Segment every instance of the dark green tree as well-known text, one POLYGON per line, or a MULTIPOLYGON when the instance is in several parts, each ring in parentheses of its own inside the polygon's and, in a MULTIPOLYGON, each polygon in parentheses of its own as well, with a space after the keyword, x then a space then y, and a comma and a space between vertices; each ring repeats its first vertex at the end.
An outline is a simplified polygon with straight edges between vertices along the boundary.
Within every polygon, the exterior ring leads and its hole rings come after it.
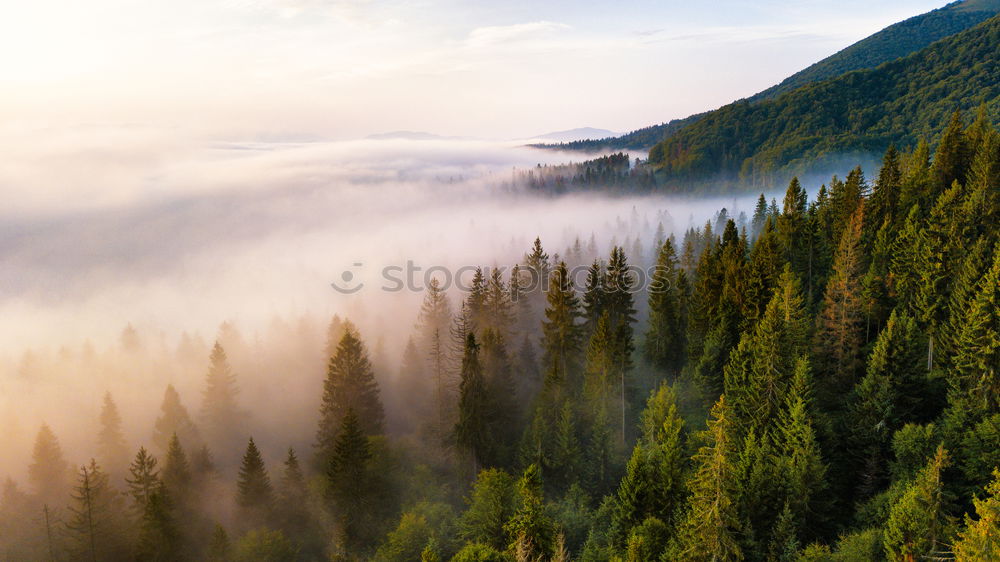
POLYGON ((339 429, 348 410, 354 411, 362 431, 368 435, 378 435, 382 433, 384 416, 382 404, 379 397, 379 389, 366 348, 353 327, 348 327, 337 348, 336 353, 330 360, 324 386, 316 446, 322 462, 333 452, 339 429))

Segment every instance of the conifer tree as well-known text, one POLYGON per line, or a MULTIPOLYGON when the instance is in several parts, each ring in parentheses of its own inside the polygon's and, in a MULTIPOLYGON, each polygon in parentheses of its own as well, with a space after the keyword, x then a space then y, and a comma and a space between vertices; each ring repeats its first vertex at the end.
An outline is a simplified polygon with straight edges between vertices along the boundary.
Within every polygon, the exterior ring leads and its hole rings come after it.
POLYGON ((368 504, 371 484, 369 474, 373 454, 369 440, 362 429, 360 421, 350 407, 342 418, 327 469, 330 498, 341 522, 339 542, 342 549, 348 552, 357 552, 361 545, 359 543, 365 531, 371 513, 365 513, 373 507, 368 504))
POLYGON ((298 459, 293 449, 289 448, 284 465, 282 475, 276 497, 276 519, 280 529, 291 539, 301 545, 302 553, 306 555, 310 554, 319 555, 324 545, 322 541, 318 540, 318 534, 309 510, 309 496, 308 485, 298 459))
POLYGON ((910 210, 902 226, 897 232, 894 244, 890 270, 893 292, 898 306, 910 311, 914 311, 920 283, 919 270, 920 233, 922 226, 921 208, 915 204, 910 210))
POLYGON ((751 239, 755 240, 763 228, 768 219, 768 206, 767 201, 763 193, 761 193, 756 203, 754 213, 751 220, 751 239))
POLYGON ((887 483, 889 475, 888 466, 891 455, 891 440, 894 433, 906 423, 927 419, 927 393, 926 372, 922 363, 922 338, 912 318, 894 311, 876 342, 869 358, 866 375, 857 385, 848 416, 851 429, 849 435, 850 450, 856 459, 858 490, 862 498, 870 497, 887 483))
POLYGON ((346 330, 350 322, 343 320, 340 316, 335 314, 332 318, 327 328, 325 345, 324 350, 324 359, 327 361, 335 355, 339 343, 343 337, 346 330))
POLYGON ((623 546, 629 531, 651 516, 671 527, 675 515, 683 504, 685 492, 683 479, 684 465, 684 450, 681 436, 684 424, 676 408, 676 394, 670 386, 663 384, 650 397, 642 416, 643 434, 633 451, 617 493, 611 528, 612 539, 619 547, 623 546))
POLYGON ((175 433, 171 438, 167 450, 166 457, 161 476, 163 483, 172 497, 179 501, 186 501, 190 496, 192 485, 192 471, 186 454, 178 437, 175 433))
POLYGON ((686 512, 669 551, 672 558, 696 561, 720 561, 743 560, 744 556, 737 539, 742 526, 733 501, 733 477, 734 468, 732 464, 733 447, 730 440, 730 423, 725 397, 721 397, 713 408, 704 443, 693 459, 697 468, 688 485, 691 495, 686 512))
POLYGON ((481 467, 490 467, 495 458, 496 445, 491 419, 496 414, 483 373, 482 366, 479 359, 479 348, 473 333, 467 335, 466 350, 461 373, 459 404, 459 418, 454 431, 457 445, 468 453, 473 460, 475 472, 481 467))
POLYGON ((509 458, 510 449, 520 433, 519 423, 521 415, 519 403, 517 399, 518 389, 513 377, 511 363, 503 336, 493 328, 487 328, 483 333, 481 348, 481 363, 488 396, 492 402, 493 414, 491 418, 498 446, 496 462, 505 463, 509 458))
POLYGON ((181 546, 181 537, 171 510, 171 503, 169 497, 162 486, 158 486, 149 497, 142 514, 136 548, 136 558, 140 560, 158 562, 170 562, 184 558, 181 546))
POLYGON ((122 420, 117 407, 110 393, 106 392, 103 399, 103 404, 100 416, 100 429, 97 442, 98 458, 103 466, 109 467, 109 472, 113 475, 122 475, 128 460, 127 446, 122 429, 122 420))
POLYGON ((861 362, 862 339, 864 326, 864 310, 860 284, 863 265, 860 240, 863 217, 863 206, 859 206, 841 237, 834 263, 833 273, 827 285, 817 322, 815 349, 816 370, 825 386, 825 391, 831 395, 836 393, 836 389, 853 384, 861 362))
POLYGON ((585 290, 582 297, 583 317, 583 335, 588 338, 593 334, 599 320, 603 314, 607 298, 606 292, 606 275, 603 264, 596 258, 588 270, 585 290))
POLYGON ((206 376, 201 413, 205 437, 208 443, 218 450, 222 450, 240 434, 246 414, 240 409, 237 403, 238 388, 236 376, 232 371, 223 348, 217 341, 211 353, 209 370, 206 376))
POLYGON ((167 385, 161 405, 161 413, 155 422, 153 434, 153 443, 164 452, 168 449, 171 438, 175 433, 184 442, 192 446, 200 442, 200 436, 187 410, 181 402, 180 397, 173 385, 167 385))
POLYGON ((511 300, 511 294, 507 284, 503 281, 502 272, 499 268, 493 268, 486 284, 485 292, 483 320, 481 330, 492 329, 502 337, 509 337, 514 323, 514 314, 511 300))
POLYGON ((216 524, 210 539, 207 555, 208 560, 212 562, 228 562, 232 560, 232 546, 225 528, 218 524, 216 524))
POLYGON ((129 476, 125 477, 128 488, 127 492, 132 497, 132 509, 141 517, 145 514, 153 494, 158 491, 162 484, 157 467, 157 460, 144 447, 140 447, 139 451, 129 467, 129 476))
POLYGON ((797 362, 795 378, 789 393, 786 408, 782 413, 775 436, 779 456, 776 471, 784 480, 785 509, 778 521, 787 528, 775 530, 775 544, 787 545, 793 542, 800 544, 805 540, 816 538, 818 524, 826 518, 823 499, 827 485, 826 478, 827 468, 823 460, 819 444, 816 438, 809 389, 811 385, 808 360, 801 357, 797 362), (783 538, 780 531, 786 533, 783 538))
POLYGON ((997 372, 1000 365, 1000 243, 994 249, 991 267, 978 284, 976 293, 967 310, 956 346, 955 361, 956 385, 971 399, 972 403, 987 412, 996 412, 1000 407, 1000 376, 997 372))
POLYGON ((935 454, 898 501, 892 505, 885 528, 883 541, 886 557, 890 560, 915 560, 927 558, 938 558, 945 555, 953 525, 950 515, 950 498, 942 479, 944 470, 950 463, 949 455, 943 446, 939 446, 935 454))
POLYGON ((973 519, 967 513, 965 517, 965 525, 954 544, 953 549, 956 560, 972 562, 985 562, 1000 558, 1000 470, 995 470, 992 482, 986 486, 986 498, 973 498, 977 519, 973 519))
POLYGON ((807 222, 807 205, 808 195, 796 176, 790 182, 783 201, 783 209, 777 221, 776 232, 785 259, 791 264, 793 271, 802 278, 808 277, 808 249, 805 243, 808 239, 805 233, 807 222))
POLYGON ((468 507, 459 519, 458 526, 460 537, 468 542, 485 544, 499 550, 506 548, 508 541, 504 526, 514 515, 516 500, 515 480, 507 473, 500 469, 486 469, 478 474, 467 499, 468 507))
POLYGON ((332 452, 339 427, 348 410, 354 411, 363 431, 369 435, 382 434, 384 413, 379 396, 379 390, 366 349, 354 328, 349 326, 342 338, 335 355, 330 359, 327 375, 325 379, 316 446, 321 457, 332 452))
POLYGON ((808 317, 798 281, 790 266, 786 266, 778 287, 761 320, 753 330, 744 334, 725 368, 724 379, 731 425, 740 438, 752 432, 759 436, 767 433, 776 421, 788 398, 788 394, 794 375, 798 358, 806 351, 808 332, 808 317))
POLYGON ((965 125, 960 111, 956 110, 953 114, 939 142, 934 156, 933 169, 933 175, 936 191, 929 194, 933 200, 939 193, 949 188, 954 182, 965 183, 965 174, 968 169, 971 156, 971 148, 965 134, 965 125))
POLYGON ((236 501, 241 515, 240 520, 248 529, 257 527, 270 521, 274 504, 274 494, 270 479, 259 451, 251 437, 249 441, 239 470, 236 501))
POLYGON ((73 559, 94 561, 122 559, 125 555, 124 534, 120 519, 121 515, 121 496, 111 489, 107 476, 93 459, 89 465, 82 466, 78 473, 77 483, 71 494, 70 517, 66 524, 70 546, 70 553, 73 559))
POLYGON ((543 344, 546 388, 557 392, 575 379, 576 361, 580 346, 581 329, 577 322, 580 312, 580 305, 570 278, 565 262, 560 262, 553 273, 547 297, 548 305, 545 310, 545 319, 543 323, 543 344))
POLYGON ((556 532, 555 526, 545 513, 543 488, 540 468, 536 465, 530 465, 526 470, 518 482, 517 487, 519 506, 511 519, 505 524, 504 529, 511 541, 508 547, 510 551, 516 551, 518 543, 530 545, 533 551, 544 557, 549 557, 553 550, 556 532))
POLYGON ((38 432, 34 445, 31 463, 28 468, 28 480, 33 490, 43 504, 48 504, 54 506, 61 504, 63 494, 68 490, 69 469, 58 440, 48 425, 43 423, 38 432))
POLYGON ((899 153, 894 144, 890 146, 884 154, 878 177, 872 190, 871 196, 866 204, 867 208, 865 220, 865 239, 872 240, 876 231, 886 223, 892 224, 896 221, 899 211, 900 195, 902 176, 899 153))
POLYGON ((644 349, 647 360, 656 367, 664 372, 676 374, 683 362, 684 337, 683 298, 678 281, 678 264, 675 250, 671 239, 667 239, 660 248, 656 266, 649 289, 649 311, 648 330, 645 337, 644 349))

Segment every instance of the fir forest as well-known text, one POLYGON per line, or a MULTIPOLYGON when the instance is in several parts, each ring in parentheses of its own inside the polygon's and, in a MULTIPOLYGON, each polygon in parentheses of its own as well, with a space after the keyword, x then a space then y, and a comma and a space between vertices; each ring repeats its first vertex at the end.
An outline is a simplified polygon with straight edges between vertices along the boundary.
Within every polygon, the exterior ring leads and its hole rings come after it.
MULTIPOLYGON (((392 3, 275 2, 162 6, 149 38, 126 33, 134 9, 99 0, 105 42, 125 35, 160 68, 114 102, 88 81, 144 75, 125 54, 42 77, 37 68, 62 68, 40 50, 30 72, 9 76, 12 129, 0 129, 0 197, 0 561, 362 561, 389 562, 902 561, 1000 561, 1000 2, 956 1, 872 33, 765 90, 606 138, 521 135, 514 142, 406 131, 331 141, 319 134, 323 101, 290 87, 321 65, 349 100, 378 105, 384 95, 361 87, 396 75, 419 114, 433 81, 475 62, 577 56, 547 43, 586 27, 541 20, 509 25, 479 23, 446 57, 407 31, 409 9, 392 3), (305 47, 344 40, 373 59, 346 73, 305 47), (157 125, 125 117, 145 98, 172 117, 157 125), (233 73, 198 86, 200 65, 233 73), (184 80, 207 103, 190 116, 184 80), (72 103, 49 88, 75 83, 72 103), (359 33, 332 40, 321 32, 344 29, 359 33), (272 40, 269 53, 239 49, 272 40), (400 32, 415 45, 387 47, 400 32)), ((475 2, 456 11, 473 21, 493 22, 475 2)), ((28 8, 12 12, 15 21, 51 22, 28 8)), ((550 106, 577 118, 563 91, 550 106)), ((671 49, 690 39, 669 39, 648 48, 671 49)), ((772 41, 820 41, 781 32, 772 41)), ((351 132, 350 110, 336 117, 351 132)))

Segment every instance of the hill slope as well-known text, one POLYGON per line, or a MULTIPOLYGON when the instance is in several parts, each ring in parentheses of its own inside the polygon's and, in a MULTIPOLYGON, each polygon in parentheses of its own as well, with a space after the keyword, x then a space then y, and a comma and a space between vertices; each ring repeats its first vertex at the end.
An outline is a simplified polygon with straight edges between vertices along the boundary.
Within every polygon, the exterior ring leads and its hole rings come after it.
POLYGON ((769 99, 806 85, 836 77, 851 71, 874 68, 884 63, 903 57, 920 50, 939 40, 975 26, 1000 12, 1000 0, 967 0, 951 3, 946 6, 892 25, 791 76, 780 83, 751 97, 750 101, 769 99))
POLYGON ((994 107, 1000 103, 1000 17, 995 17, 974 28, 938 42, 921 51, 871 70, 854 72, 789 92, 771 100, 754 103, 743 100, 716 110, 651 149, 650 160, 666 181, 740 177, 744 181, 817 169, 843 153, 882 153, 891 143, 909 145, 940 130, 953 110, 972 108, 984 102, 994 107))
MULTIPOLYGON (((836 77, 850 71, 872 69, 882 64, 916 52, 943 38, 973 27, 1000 12, 1000 0, 965 0, 952 3, 946 6, 892 25, 793 75, 779 84, 751 97, 747 101, 759 101, 773 98, 808 84, 836 77)), ((707 112, 640 129, 621 136, 578 141, 557 145, 536 145, 564 149, 594 151, 606 149, 647 150, 711 112, 707 112)))

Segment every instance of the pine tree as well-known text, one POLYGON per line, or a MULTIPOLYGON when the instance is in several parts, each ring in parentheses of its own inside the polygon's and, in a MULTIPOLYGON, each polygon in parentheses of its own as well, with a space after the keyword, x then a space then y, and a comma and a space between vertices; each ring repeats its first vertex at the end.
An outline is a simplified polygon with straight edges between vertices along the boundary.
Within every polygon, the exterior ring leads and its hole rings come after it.
POLYGON ((546 388, 557 392, 566 387, 570 387, 575 378, 576 360, 580 347, 581 329, 577 322, 580 312, 580 305, 567 270, 566 262, 560 262, 553 273, 547 297, 548 305, 545 310, 545 320, 543 324, 543 342, 546 388))
POLYGON ((511 448, 520 433, 520 404, 517 398, 518 389, 513 377, 511 363, 503 336, 492 328, 487 328, 483 333, 481 348, 481 364, 489 398, 492 403, 493 413, 491 420, 498 445, 496 462, 505 464, 509 459, 511 448))
POLYGON ((495 413, 479 359, 479 348, 473 333, 467 335, 466 351, 462 366, 459 403, 459 418, 454 431, 457 445, 468 453, 473 460, 475 472, 481 467, 490 467, 495 458, 496 445, 491 420, 495 413))
POLYGON ((891 561, 902 560, 908 561, 944 556, 953 525, 950 515, 950 499, 942 479, 944 469, 950 465, 949 455, 943 446, 939 446, 934 456, 891 509, 886 524, 883 541, 886 557, 891 561))
POLYGON ((329 494, 341 521, 339 542, 342 549, 348 552, 356 552, 370 515, 365 512, 373 507, 368 504, 370 489, 369 466, 374 456, 368 438, 363 432, 360 421, 353 410, 349 408, 342 419, 327 469, 327 476, 329 480, 329 494))
POLYGON ((225 351, 217 341, 210 356, 210 365, 206 378, 201 414, 207 442, 218 450, 222 450, 240 434, 246 414, 240 409, 237 403, 238 388, 235 374, 231 370, 225 351))
POLYGON ((921 221, 921 211, 919 205, 914 204, 910 209, 903 224, 896 234, 896 238, 894 242, 891 263, 889 270, 892 292, 898 306, 910 311, 914 310, 920 282, 919 273, 919 256, 921 221))
MULTIPOLYGON (((446 332, 450 323, 452 314, 450 302, 438 279, 434 277, 429 282, 421 306, 418 318, 417 327, 420 337, 420 345, 427 353, 431 349, 435 334, 446 332)), ((330 356, 334 356, 336 352, 336 344, 330 356)))
POLYGON ((776 227, 777 235, 784 257, 791 265, 793 271, 801 278, 806 278, 808 274, 808 249, 805 243, 808 239, 805 233, 807 222, 807 204, 808 196, 797 177, 791 180, 786 192, 783 202, 783 210, 778 218, 776 227))
POLYGON ((97 442, 98 458, 103 465, 110 468, 110 473, 121 475, 128 461, 127 445, 122 429, 122 420, 117 407, 110 393, 106 392, 103 399, 103 404, 100 416, 100 429, 97 442))
POLYGON ((697 469, 687 486, 691 493, 688 509, 681 522, 669 552, 673 558, 695 561, 719 561, 742 560, 744 556, 737 539, 742 526, 734 506, 733 474, 734 468, 732 464, 733 447, 730 440, 730 424, 725 397, 721 397, 713 408, 705 438, 705 442, 693 459, 697 469))
POLYGON ((800 544, 803 539, 816 538, 818 534, 817 529, 827 516, 822 502, 826 486, 827 469, 814 430, 814 423, 809 396, 810 378, 808 360, 801 357, 797 363, 795 379, 789 393, 786 408, 782 413, 775 436, 779 457, 776 462, 778 474, 783 477, 784 483, 785 510, 779 518, 779 525, 774 534, 774 544, 785 546, 793 543, 800 544))
POLYGON ((550 487, 557 489, 562 492, 577 482, 581 457, 581 453, 576 432, 576 423, 573 404, 567 399, 559 410, 559 415, 555 425, 554 445, 550 459, 550 466, 547 473, 551 474, 550 487))
POLYGON ((786 266, 773 297, 760 321, 752 331, 745 332, 724 370, 724 379, 731 425, 740 438, 750 433, 762 435, 770 430, 786 403, 798 359, 806 351, 808 332, 808 317, 798 281, 790 266, 786 266))
POLYGON ((382 434, 384 413, 379 396, 379 390, 366 349, 355 330, 351 326, 346 332, 329 364, 327 376, 325 380, 316 445, 322 460, 332 452, 339 427, 348 410, 354 411, 363 431, 369 435, 382 434))
POLYGON ((324 357, 327 361, 335 355, 338 345, 351 322, 343 320, 340 316, 335 314, 332 318, 327 328, 325 345, 324 350, 324 357))
POLYGON ((881 167, 870 198, 867 203, 866 230, 869 234, 865 239, 872 240, 871 235, 887 222, 892 223, 898 218, 902 175, 900 164, 900 155, 895 146, 891 145, 884 154, 881 167))
POLYGON ((994 250, 992 265, 979 283, 977 291, 966 313, 961 331, 956 344, 955 363, 955 385, 970 398, 971 402, 986 412, 996 412, 1000 407, 1000 376, 997 371, 1000 364, 1000 244, 994 250))
POLYGON ((236 502, 240 511, 240 521, 249 529, 262 525, 270 521, 274 504, 274 494, 268 474, 259 451, 251 437, 248 443, 239 472, 237 483, 237 491, 236 502))
POLYGON ((519 507, 510 520, 504 525, 504 529, 511 541, 508 548, 511 552, 517 550, 518 543, 530 545, 533 551, 547 558, 552 553, 554 545, 556 530, 554 524, 545 514, 543 489, 540 468, 536 465, 530 465, 525 471, 517 485, 517 489, 519 500, 519 507))
POLYGON ((888 482, 892 435, 906 423, 928 419, 926 372, 922 362, 922 349, 923 339, 912 318, 894 311, 875 343, 868 362, 866 375, 857 385, 847 418, 850 424, 849 440, 851 453, 857 459, 851 464, 857 467, 858 490, 861 498, 868 498, 881 489, 888 482))
POLYGON ((498 268, 493 268, 488 279, 485 290, 483 321, 481 326, 482 330, 492 329, 502 337, 509 337, 514 323, 514 316, 510 291, 502 277, 502 271, 498 268))
POLYGON ((612 539, 619 547, 623 546, 630 530, 651 516, 670 526, 683 503, 685 492, 683 479, 684 465, 684 449, 681 436, 684 424, 678 413, 676 405, 676 394, 670 386, 664 384, 650 396, 642 416, 643 435, 635 447, 618 490, 611 526, 612 539))
POLYGON ((60 505, 63 495, 68 489, 68 464, 64 458, 62 450, 58 440, 48 425, 44 423, 40 428, 35 440, 32 457, 32 461, 28 469, 28 480, 36 494, 43 504, 60 505))
POLYGON ((971 149, 965 134, 965 125, 960 111, 956 110, 953 114, 940 140, 934 156, 933 173, 936 191, 930 194, 931 198, 936 198, 939 193, 949 188, 954 182, 965 183, 965 173, 968 169, 971 156, 971 149))
POLYGON ((756 239, 757 237, 764 227, 765 222, 768 220, 768 206, 767 201, 763 193, 761 193, 757 201, 752 219, 751 220, 751 239, 756 239))
POLYGON ((301 546, 304 554, 312 553, 319 555, 324 545, 315 526, 309 510, 309 493, 306 479, 294 450, 289 448, 286 458, 276 500, 276 520, 281 530, 290 538, 301 546))
POLYGON ((838 394, 838 390, 853 384, 861 362, 862 340, 864 325, 864 306, 860 286, 863 263, 860 245, 861 230, 863 219, 863 206, 859 206, 841 238, 835 259, 833 273, 827 285, 817 322, 815 345, 816 370, 825 386, 825 392, 830 396, 838 394))
POLYGON ((127 545, 123 544, 123 531, 120 520, 121 512, 121 496, 111 489, 107 476, 93 459, 89 465, 80 467, 77 483, 71 494, 70 517, 66 525, 70 543, 70 552, 73 559, 93 561, 123 559, 127 545))
POLYGON ((974 520, 967 513, 965 517, 965 525, 954 544, 953 549, 956 560, 964 562, 986 562, 992 560, 1000 559, 1000 470, 994 470, 993 480, 986 488, 987 498, 972 498, 978 518, 974 520))
POLYGON ((649 311, 648 330, 645 337, 644 348, 645 355, 648 361, 663 372, 676 374, 683 362, 684 337, 683 312, 684 305, 681 300, 685 297, 678 286, 678 263, 672 240, 667 239, 660 248, 656 266, 649 288, 649 311))
POLYGON ((176 434, 183 442, 192 446, 200 442, 200 436, 187 410, 181 402, 180 397, 173 385, 167 385, 161 405, 161 413, 155 422, 153 434, 153 442, 162 452, 167 450, 172 436, 176 434))
POLYGON ((588 338, 593 334, 599 320, 603 314, 607 298, 606 291, 606 275, 602 262, 595 259, 588 270, 585 290, 582 297, 583 315, 583 335, 588 338))
POLYGON ((171 510, 172 506, 169 497, 162 486, 158 486, 149 497, 145 505, 140 523, 138 540, 135 550, 137 559, 159 562, 169 562, 185 558, 181 546, 181 537, 171 510))
POLYGON ((178 437, 175 433, 171 438, 167 450, 165 462, 161 475, 162 480, 170 495, 179 501, 186 501, 190 496, 192 489, 192 477, 191 468, 185 452, 178 437))
POLYGON ((207 556, 207 559, 212 562, 229 562, 232 558, 232 546, 225 528, 218 524, 216 524, 210 539, 207 556))
POLYGON ((159 490, 162 484, 157 467, 157 460, 144 447, 140 448, 134 460, 129 467, 129 476, 125 478, 128 488, 127 492, 132 497, 132 508, 141 518, 146 512, 152 495, 159 490))

